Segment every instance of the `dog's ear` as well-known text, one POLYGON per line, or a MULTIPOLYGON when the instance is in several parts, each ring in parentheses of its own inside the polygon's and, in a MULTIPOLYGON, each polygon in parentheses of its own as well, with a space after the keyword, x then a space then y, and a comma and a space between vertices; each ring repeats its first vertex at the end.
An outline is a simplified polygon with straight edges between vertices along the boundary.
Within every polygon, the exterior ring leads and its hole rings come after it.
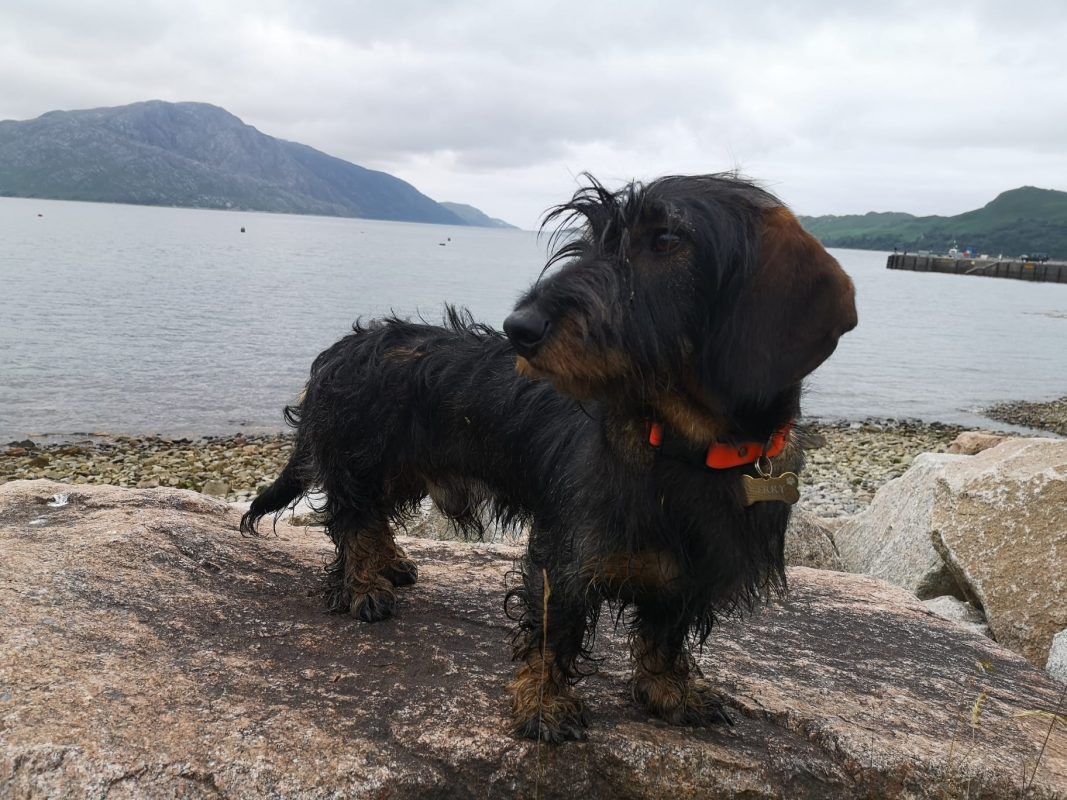
POLYGON ((770 398, 782 390, 799 382, 833 353, 839 337, 857 325, 853 283, 834 258, 799 223, 790 210, 779 206, 763 210, 758 263, 741 290, 729 324, 723 331, 724 349, 719 350, 718 388, 741 402, 756 402, 770 398))

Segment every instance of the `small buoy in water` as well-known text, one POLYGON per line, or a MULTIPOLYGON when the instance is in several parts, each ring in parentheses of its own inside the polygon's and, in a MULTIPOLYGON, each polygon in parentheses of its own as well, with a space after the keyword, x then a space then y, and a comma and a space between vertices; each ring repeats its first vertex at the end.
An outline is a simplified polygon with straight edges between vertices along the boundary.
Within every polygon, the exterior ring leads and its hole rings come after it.
POLYGON ((245 233, 245 227, 242 226, 240 229, 241 234, 242 233, 245 233))
POLYGON ((37 217, 43 217, 43 214, 38 212, 37 217))
POLYGON ((447 237, 447 241, 450 242, 451 242, 451 237, 447 237))

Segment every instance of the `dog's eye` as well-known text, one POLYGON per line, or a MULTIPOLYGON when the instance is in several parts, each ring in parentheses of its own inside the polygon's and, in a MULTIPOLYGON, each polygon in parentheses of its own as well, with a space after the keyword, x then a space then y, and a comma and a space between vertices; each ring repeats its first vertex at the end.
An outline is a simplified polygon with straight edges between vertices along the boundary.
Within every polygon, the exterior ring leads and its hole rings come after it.
POLYGON ((662 254, 666 254, 675 250, 681 243, 681 237, 666 230, 662 230, 654 234, 652 241, 652 250, 657 253, 662 254))

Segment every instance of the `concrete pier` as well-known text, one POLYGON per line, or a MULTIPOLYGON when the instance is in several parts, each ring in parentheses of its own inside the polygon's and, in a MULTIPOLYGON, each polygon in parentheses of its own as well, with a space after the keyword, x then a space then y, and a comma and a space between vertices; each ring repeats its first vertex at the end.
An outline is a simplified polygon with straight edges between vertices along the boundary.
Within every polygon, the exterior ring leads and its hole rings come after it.
POLYGON ((888 257, 887 268, 923 272, 936 272, 953 274, 976 275, 1043 282, 1067 283, 1067 262, 1053 262, 1037 263, 1013 260, 971 259, 894 253, 888 257))

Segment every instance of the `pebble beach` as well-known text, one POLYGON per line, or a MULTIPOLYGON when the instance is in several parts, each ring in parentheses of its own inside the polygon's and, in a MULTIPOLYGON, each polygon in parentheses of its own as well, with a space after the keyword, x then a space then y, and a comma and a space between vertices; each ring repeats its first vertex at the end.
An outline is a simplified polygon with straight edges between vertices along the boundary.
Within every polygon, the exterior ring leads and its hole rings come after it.
MULTIPOLYGON (((29 439, 0 445, 0 481, 45 478, 73 484, 106 484, 142 488, 165 486, 195 490, 230 501, 248 501, 275 479, 289 456, 293 439, 289 434, 239 435, 198 439, 93 435, 60 444, 45 444, 29 439)), ((964 428, 936 423, 888 420, 868 420, 859 422, 807 422, 804 427, 808 439, 807 466, 803 475, 802 505, 808 511, 826 518, 845 517, 863 509, 880 486, 903 473, 918 453, 943 452, 964 428)), ((998 406, 999 419, 1032 427, 1039 418, 1050 432, 1067 433, 1067 397, 1036 411, 1033 404, 1023 403, 1014 418, 1008 406, 998 406)))
MULTIPOLYGON (((291 452, 292 438, 289 434, 241 435, 199 438, 136 437, 95 434, 57 444, 42 443, 31 438, 0 445, 0 483, 13 480, 46 478, 73 484, 108 484, 138 488, 167 486, 194 490, 230 501, 249 501, 278 475, 291 452)), ((810 513, 829 518, 848 516, 864 509, 880 486, 903 473, 919 453, 944 451, 965 428, 946 424, 894 420, 834 421, 830 422, 810 421, 804 424, 808 448, 801 503, 810 513)), ((991 418, 1060 435, 1067 435, 1067 396, 1045 403, 1018 402, 999 405, 987 412, 991 418)))

